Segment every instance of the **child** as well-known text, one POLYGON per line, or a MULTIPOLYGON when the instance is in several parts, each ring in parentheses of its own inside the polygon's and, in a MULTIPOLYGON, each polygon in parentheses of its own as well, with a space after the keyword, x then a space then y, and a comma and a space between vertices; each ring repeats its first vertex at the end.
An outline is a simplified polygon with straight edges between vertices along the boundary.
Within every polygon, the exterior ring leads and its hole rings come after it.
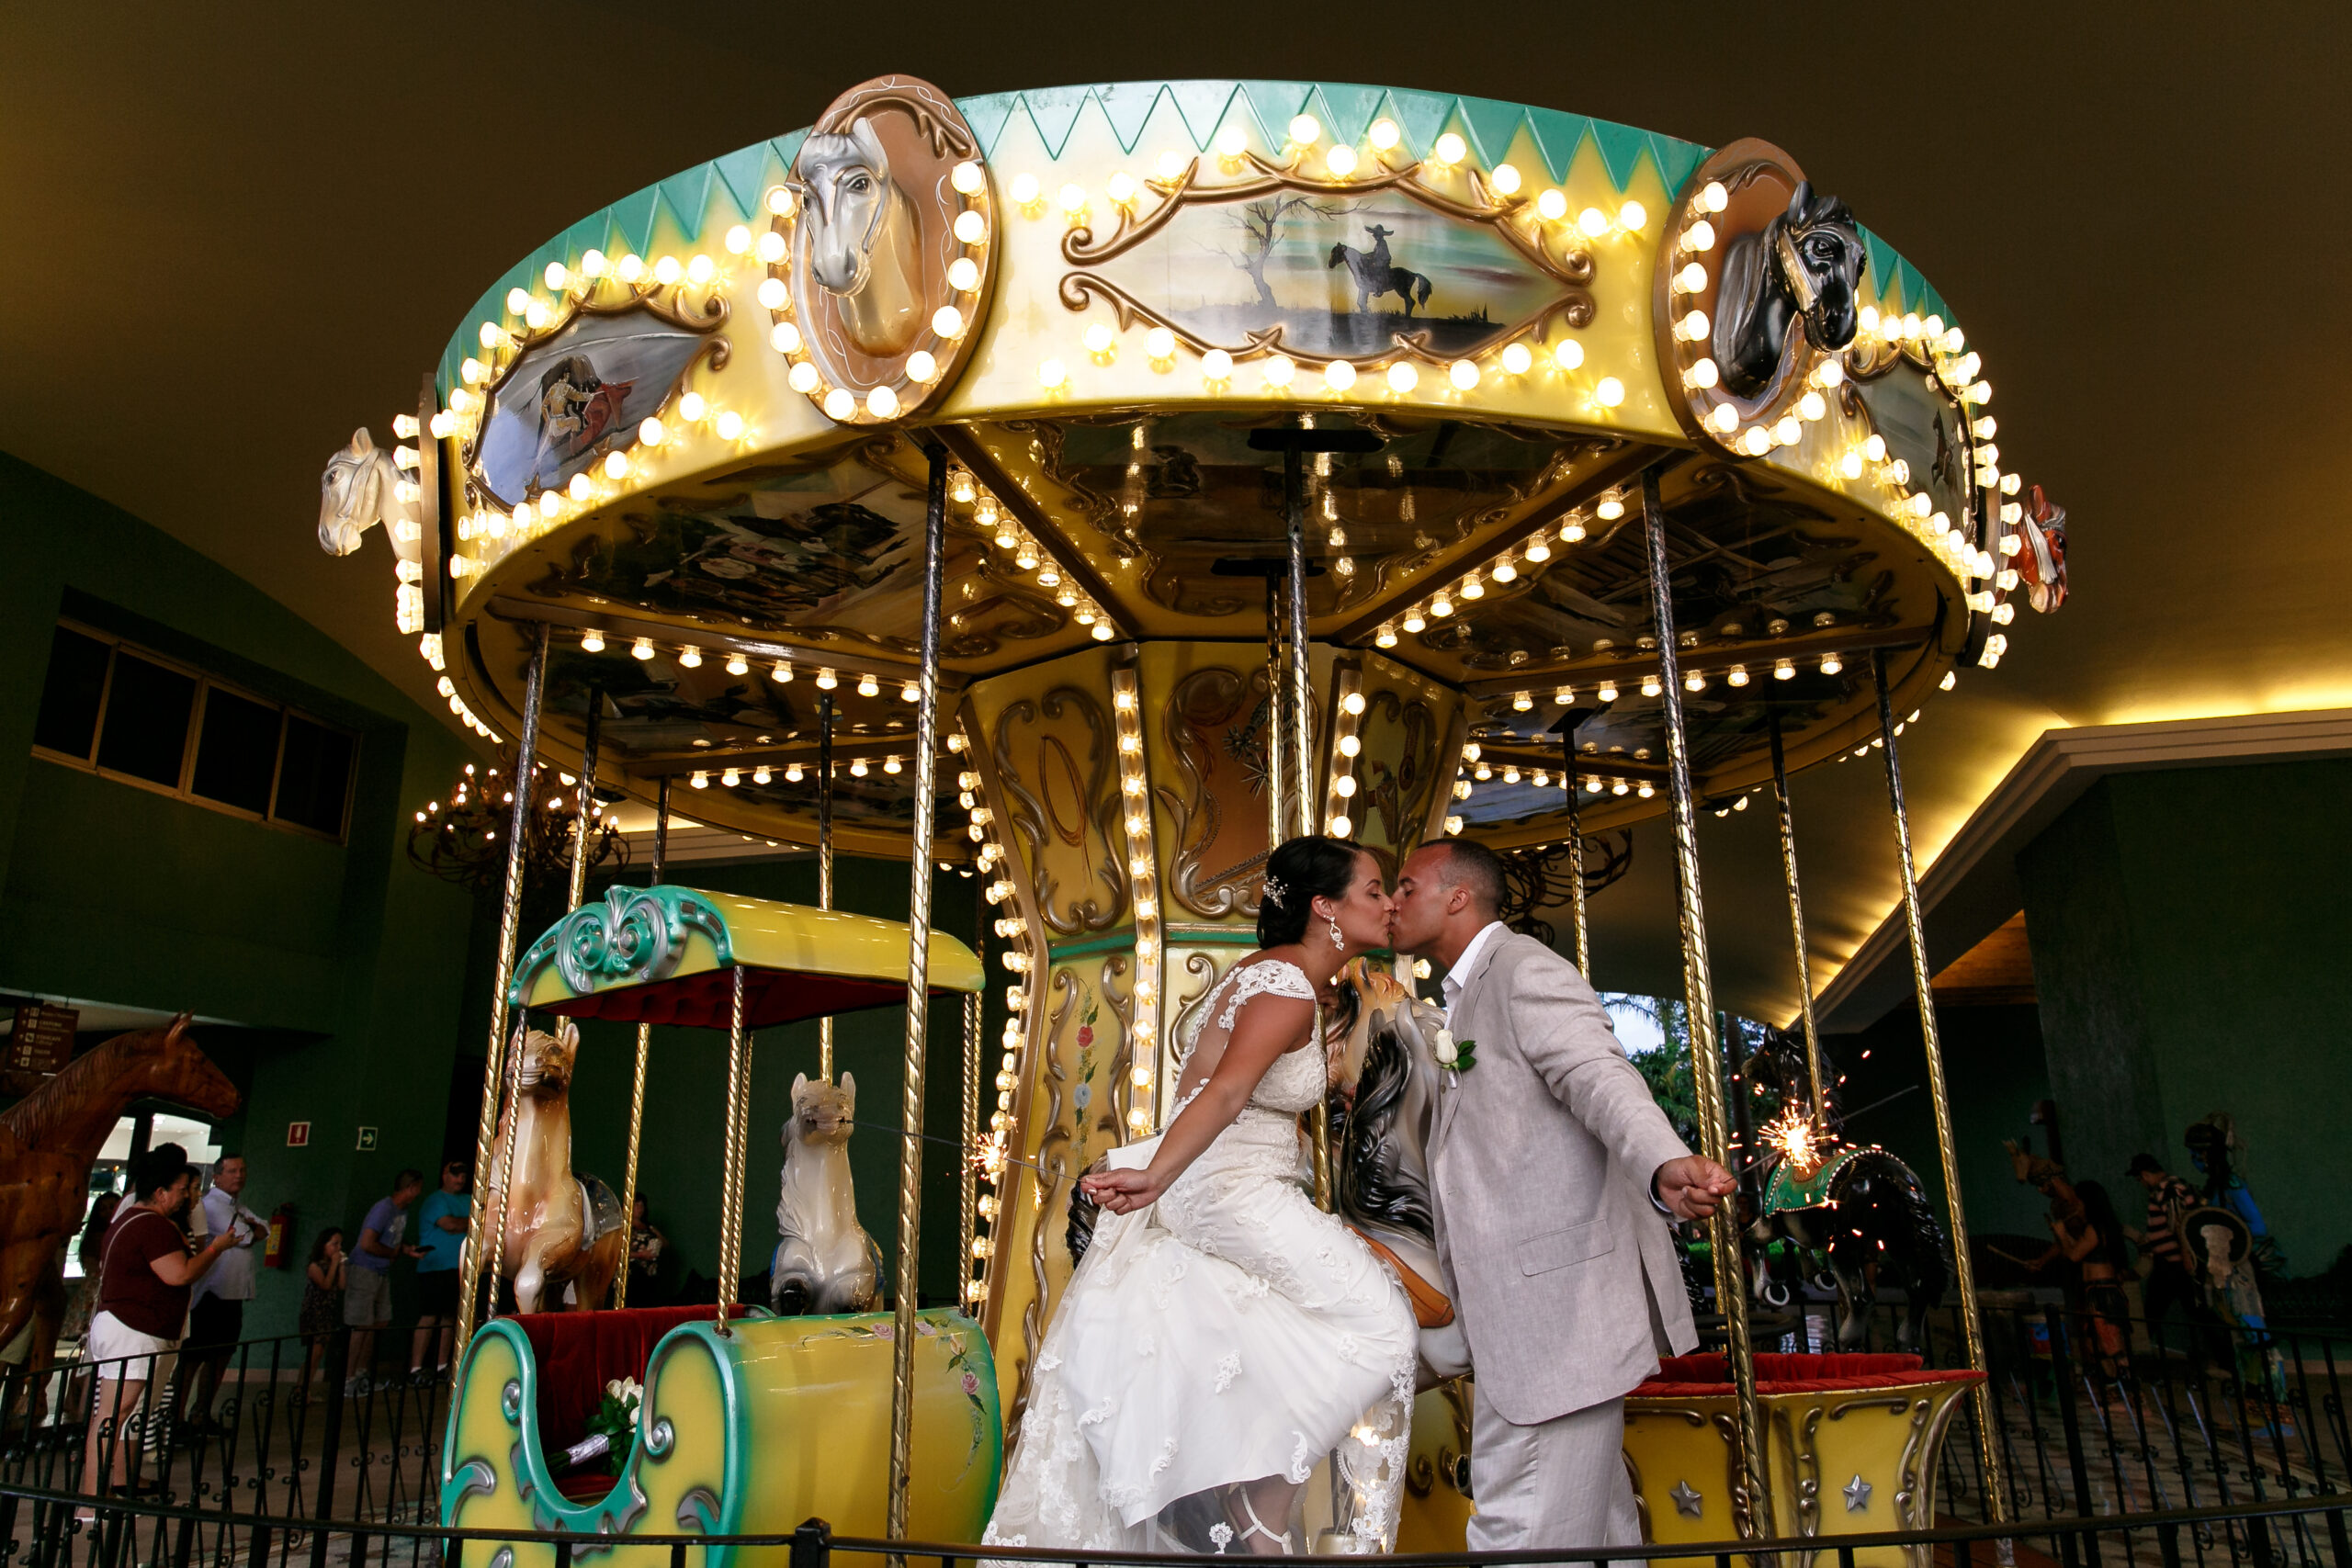
POLYGON ((315 1240, 306 1271, 307 1279, 298 1325, 307 1346, 301 1387, 307 1393, 312 1371, 324 1350, 329 1335, 341 1331, 346 1263, 343 1228, 331 1226, 322 1230, 315 1240))

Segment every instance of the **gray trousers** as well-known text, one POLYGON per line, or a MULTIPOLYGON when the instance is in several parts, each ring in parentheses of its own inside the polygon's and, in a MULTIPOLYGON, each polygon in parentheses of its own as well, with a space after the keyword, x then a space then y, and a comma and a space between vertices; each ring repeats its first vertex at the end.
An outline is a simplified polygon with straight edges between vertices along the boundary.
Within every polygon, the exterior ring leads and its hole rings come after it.
POLYGON ((1640 1530, 1634 1495, 1623 1460, 1623 1401, 1620 1397, 1533 1426, 1519 1426, 1503 1418, 1483 1399, 1475 1404, 1471 1466, 1475 1513, 1467 1527, 1467 1549, 1472 1551, 1594 1548, 1639 1545, 1640 1530))

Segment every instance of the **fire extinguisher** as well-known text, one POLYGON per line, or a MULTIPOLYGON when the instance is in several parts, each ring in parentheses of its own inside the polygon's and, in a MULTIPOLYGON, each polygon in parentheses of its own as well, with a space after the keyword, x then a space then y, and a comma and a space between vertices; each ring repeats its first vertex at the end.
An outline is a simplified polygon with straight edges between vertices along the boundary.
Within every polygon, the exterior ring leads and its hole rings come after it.
POLYGON ((293 1235, 295 1226, 295 1208, 291 1202, 281 1202, 275 1210, 270 1219, 264 1259, 265 1266, 284 1270, 291 1266, 293 1235))

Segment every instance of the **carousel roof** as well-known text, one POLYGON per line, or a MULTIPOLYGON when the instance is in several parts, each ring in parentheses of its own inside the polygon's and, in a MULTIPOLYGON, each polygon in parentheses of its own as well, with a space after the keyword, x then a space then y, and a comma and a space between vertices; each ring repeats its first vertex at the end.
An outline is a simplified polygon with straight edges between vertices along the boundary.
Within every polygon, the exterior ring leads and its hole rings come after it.
MULTIPOLYGON (((719 1029, 730 1027, 734 975, 744 976, 746 1026, 756 1029, 907 1001, 910 932, 904 922, 662 884, 650 888, 615 886, 604 899, 571 911, 544 934, 518 960, 508 1003, 567 1016, 719 1029)), ((985 980, 978 955, 954 937, 933 931, 928 942, 928 986, 933 994, 978 991, 985 980)))
POLYGON ((676 808, 746 836, 811 841, 818 697, 837 705, 837 842, 899 853, 911 812, 913 702, 927 446, 951 455, 942 689, 949 715, 970 684, 1103 641, 1263 639, 1263 569, 1284 554, 1281 456, 1252 433, 1303 424, 1363 433, 1367 447, 1311 459, 1308 616, 1316 640, 1385 655, 1473 699, 1470 735, 1506 780, 1464 808, 1465 827, 1503 845, 1560 838, 1575 786, 1590 830, 1663 811, 1665 749, 1635 476, 1668 458, 1661 486, 1695 774, 1708 804, 1725 807, 1767 781, 1775 726, 1795 767, 1868 743, 1878 725, 1871 660, 1886 656, 1902 713, 2006 648, 2030 526, 2016 476, 2002 472, 1978 355, 1919 273, 1765 143, 1707 149, 1581 116, 1481 99, 1342 84, 1170 81, 948 99, 910 78, 881 78, 846 94, 818 129, 763 141, 668 178, 578 221, 506 273, 451 341, 417 418, 433 431, 397 457, 426 499, 397 607, 470 724, 512 735, 537 628, 555 627, 542 746, 577 759, 590 703, 601 710, 603 784, 645 799, 664 776, 695 787, 676 808), (906 123, 899 145, 857 152, 888 164, 895 203, 836 220, 808 199, 810 170, 850 149, 857 126, 906 123), (864 244, 844 265, 903 267, 905 329, 837 321, 827 247, 864 244), (1792 237, 1824 296, 1751 344, 1740 323, 1770 315, 1792 237))

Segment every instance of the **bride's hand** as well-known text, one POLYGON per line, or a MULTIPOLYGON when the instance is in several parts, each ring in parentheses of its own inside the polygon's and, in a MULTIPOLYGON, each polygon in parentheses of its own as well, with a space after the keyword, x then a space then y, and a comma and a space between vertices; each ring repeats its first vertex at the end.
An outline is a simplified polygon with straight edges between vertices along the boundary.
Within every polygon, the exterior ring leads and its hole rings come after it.
POLYGON ((1149 1168, 1117 1168, 1087 1174, 1079 1183, 1087 1197, 1111 1213, 1124 1214, 1152 1204, 1163 1192, 1167 1184, 1149 1168))

